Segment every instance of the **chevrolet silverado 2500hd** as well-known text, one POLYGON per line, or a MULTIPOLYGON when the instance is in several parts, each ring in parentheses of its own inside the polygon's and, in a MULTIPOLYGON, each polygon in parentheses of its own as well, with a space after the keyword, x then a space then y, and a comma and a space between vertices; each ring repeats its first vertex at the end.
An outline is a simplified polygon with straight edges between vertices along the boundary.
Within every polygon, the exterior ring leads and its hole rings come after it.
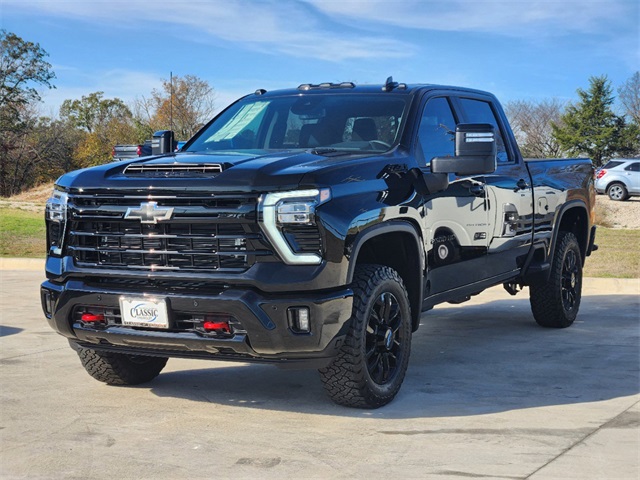
POLYGON ((304 84, 295 89, 267 92, 261 89, 235 102, 206 125, 180 151, 133 159, 68 173, 58 180, 46 209, 48 253, 41 295, 43 310, 52 328, 68 338, 90 376, 109 384, 129 385, 150 381, 158 375, 170 357, 315 365, 331 399, 346 406, 373 408, 389 403, 400 389, 408 365, 412 333, 417 330, 421 313, 442 302, 461 303, 489 287, 502 284, 511 294, 528 285, 533 318, 544 327, 565 328, 572 324, 580 307, 583 263, 595 247, 593 166, 589 159, 523 160, 499 101, 489 93, 465 88, 395 83, 391 78, 381 86, 356 86, 352 83, 304 84))

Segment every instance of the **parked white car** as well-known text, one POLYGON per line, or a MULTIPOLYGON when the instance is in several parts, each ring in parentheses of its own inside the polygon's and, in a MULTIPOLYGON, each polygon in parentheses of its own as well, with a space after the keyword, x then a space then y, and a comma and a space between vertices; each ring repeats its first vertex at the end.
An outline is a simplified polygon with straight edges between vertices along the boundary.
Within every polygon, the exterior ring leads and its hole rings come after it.
POLYGON ((601 194, 606 193, 611 200, 622 201, 626 200, 631 196, 640 196, 640 158, 636 159, 624 159, 620 158, 611 160, 603 167, 596 172, 596 180, 595 187, 597 192, 601 194))

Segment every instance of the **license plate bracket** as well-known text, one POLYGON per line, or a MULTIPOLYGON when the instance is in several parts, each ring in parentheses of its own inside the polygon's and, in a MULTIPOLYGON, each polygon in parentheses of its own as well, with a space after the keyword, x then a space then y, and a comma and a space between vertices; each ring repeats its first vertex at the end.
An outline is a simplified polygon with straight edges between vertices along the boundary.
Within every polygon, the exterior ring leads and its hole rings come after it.
POLYGON ((120 307, 122 324, 125 326, 167 329, 169 328, 169 321, 166 300, 161 298, 145 297, 120 297, 119 301, 120 307))

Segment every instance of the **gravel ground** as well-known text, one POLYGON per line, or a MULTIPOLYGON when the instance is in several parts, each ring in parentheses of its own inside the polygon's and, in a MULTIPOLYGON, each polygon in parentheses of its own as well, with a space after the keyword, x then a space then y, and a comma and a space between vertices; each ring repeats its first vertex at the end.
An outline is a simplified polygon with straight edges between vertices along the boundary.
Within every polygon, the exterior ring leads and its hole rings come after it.
POLYGON ((626 201, 612 201, 605 195, 598 195, 596 202, 596 211, 599 217, 598 221, 604 226, 616 228, 635 229, 640 229, 640 197, 632 197, 626 201))

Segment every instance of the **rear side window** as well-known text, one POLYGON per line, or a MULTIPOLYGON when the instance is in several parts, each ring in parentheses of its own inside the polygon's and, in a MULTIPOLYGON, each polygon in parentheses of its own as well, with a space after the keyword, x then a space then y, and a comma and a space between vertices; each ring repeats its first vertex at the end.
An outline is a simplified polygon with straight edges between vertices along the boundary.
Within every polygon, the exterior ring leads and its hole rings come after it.
POLYGON ((434 157, 453 156, 455 148, 455 131, 456 123, 451 110, 449 103, 446 98, 441 97, 430 99, 426 104, 420 121, 416 151, 418 159, 424 164, 429 165, 431 161, 434 157))
POLYGON ((640 162, 634 162, 626 166, 624 170, 627 171, 632 171, 636 172, 640 171, 640 162))
POLYGON ((611 160, 613 161, 610 161, 601 168, 607 169, 611 169, 616 167, 620 165, 625 162, 611 160))
POLYGON ((460 98, 460 101, 466 115, 466 121, 473 123, 487 123, 495 126, 497 149, 497 159, 498 163, 506 163, 510 161, 503 138, 503 134, 494 112, 489 102, 465 98, 460 98))

